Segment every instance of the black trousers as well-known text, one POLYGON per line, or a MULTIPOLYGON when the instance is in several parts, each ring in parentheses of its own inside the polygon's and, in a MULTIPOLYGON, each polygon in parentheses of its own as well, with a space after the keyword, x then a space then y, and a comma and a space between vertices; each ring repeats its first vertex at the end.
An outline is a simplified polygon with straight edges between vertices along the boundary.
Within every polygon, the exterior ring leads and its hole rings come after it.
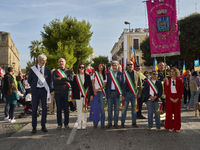
POLYGON ((190 90, 187 91, 184 85, 184 104, 187 104, 187 97, 189 97, 188 103, 189 103, 191 95, 191 94, 190 90))
POLYGON ((14 104, 10 104, 9 115, 9 119, 13 119, 14 115, 14 113, 16 105, 14 104))
POLYGON ((137 117, 140 117, 141 115, 142 108, 143 100, 142 95, 139 99, 138 97, 138 106, 139 108, 137 113, 137 117))

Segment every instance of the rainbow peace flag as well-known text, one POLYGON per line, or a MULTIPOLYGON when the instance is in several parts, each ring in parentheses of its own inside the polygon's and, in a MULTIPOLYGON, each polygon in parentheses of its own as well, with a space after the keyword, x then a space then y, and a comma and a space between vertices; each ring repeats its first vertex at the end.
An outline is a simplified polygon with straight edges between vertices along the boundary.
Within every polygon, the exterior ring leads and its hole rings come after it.
POLYGON ((183 70, 182 75, 185 76, 186 76, 186 72, 185 61, 183 63, 183 70))
POLYGON ((158 66, 156 58, 154 56, 153 66, 153 70, 159 71, 158 70, 158 66))
POLYGON ((134 71, 137 65, 138 65, 136 57, 136 53, 134 47, 132 48, 131 59, 132 63, 133 61, 134 67, 134 71))

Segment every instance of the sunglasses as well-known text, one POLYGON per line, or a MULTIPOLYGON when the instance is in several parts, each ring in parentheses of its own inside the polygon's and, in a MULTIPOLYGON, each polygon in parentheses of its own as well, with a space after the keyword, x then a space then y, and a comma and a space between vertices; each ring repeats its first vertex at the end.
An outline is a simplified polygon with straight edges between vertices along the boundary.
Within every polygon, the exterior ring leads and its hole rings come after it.
POLYGON ((80 65, 79 69, 84 69, 86 67, 81 67, 80 65))
POLYGON ((127 66, 132 66, 134 64, 127 64, 127 66))
POLYGON ((175 82, 173 81, 172 80, 173 86, 175 86, 175 82))
POLYGON ((151 75, 159 75, 155 73, 154 73, 151 75))

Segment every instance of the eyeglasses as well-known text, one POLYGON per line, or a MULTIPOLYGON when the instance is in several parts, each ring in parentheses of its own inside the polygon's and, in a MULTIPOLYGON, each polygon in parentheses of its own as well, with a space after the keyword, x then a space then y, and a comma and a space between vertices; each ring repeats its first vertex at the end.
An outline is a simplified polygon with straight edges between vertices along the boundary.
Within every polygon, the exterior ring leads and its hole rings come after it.
POLYGON ((127 64, 128 67, 129 65, 132 66, 134 64, 127 64))
POLYGON ((151 75, 159 75, 155 73, 154 73, 151 75))
POLYGON ((79 69, 84 69, 86 67, 81 67, 80 65, 79 69))
POLYGON ((175 82, 173 81, 172 80, 173 86, 175 86, 175 82))

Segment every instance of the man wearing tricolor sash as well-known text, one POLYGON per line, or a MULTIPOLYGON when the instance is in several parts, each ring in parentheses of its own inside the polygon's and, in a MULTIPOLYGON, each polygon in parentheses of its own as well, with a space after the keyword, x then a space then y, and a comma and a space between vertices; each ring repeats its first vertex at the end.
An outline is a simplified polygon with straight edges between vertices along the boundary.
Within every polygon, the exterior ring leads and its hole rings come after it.
POLYGON ((92 84, 91 80, 90 75, 86 74, 85 71, 86 69, 85 64, 81 63, 80 63, 78 67, 78 72, 74 77, 73 84, 72 82, 73 98, 73 104, 76 100, 77 108, 77 116, 78 116, 77 120, 78 124, 77 129, 86 129, 87 118, 88 106, 88 101, 87 97, 89 90, 90 92, 90 101, 94 100, 93 99, 94 92, 93 91, 92 84))
POLYGON ((58 125, 57 129, 59 132, 62 128, 62 107, 64 110, 64 126, 67 131, 69 128, 68 124, 69 122, 69 111, 68 106, 69 108, 68 99, 69 86, 68 84, 73 81, 73 72, 65 67, 66 63, 65 59, 64 58, 60 58, 58 61, 59 69, 53 72, 52 79, 53 77, 53 83, 54 87, 55 97, 57 108, 57 121, 58 125))
POLYGON ((145 100, 147 105, 148 111, 148 130, 152 130, 151 129, 153 126, 153 112, 155 115, 155 119, 157 131, 160 131, 160 116, 159 111, 162 111, 162 102, 160 98, 162 96, 163 90, 161 81, 157 80, 158 74, 158 72, 154 70, 152 72, 151 79, 147 79, 144 84, 144 88, 145 98, 146 98, 145 100))
POLYGON ((126 115, 129 103, 129 101, 131 101, 132 113, 132 127, 137 128, 139 127, 137 126, 136 121, 138 108, 138 104, 137 97, 140 98, 142 93, 142 82, 140 76, 140 74, 136 71, 134 71, 134 68, 132 60, 127 63, 128 70, 124 72, 125 78, 125 94, 124 109, 122 110, 121 127, 123 128, 125 127, 124 122, 125 124, 126 115))
MULTIPOLYGON (((101 118, 101 129, 104 129, 105 123, 104 125, 105 119, 105 112, 104 108, 106 104, 106 95, 105 88, 107 80, 106 79, 105 68, 103 63, 99 63, 97 69, 97 71, 95 71, 92 77, 91 77, 93 89, 94 91, 94 95, 98 97, 99 99, 100 106, 101 118)), ((94 128, 97 128, 97 125, 94 121, 94 128)))
POLYGON ((107 74, 106 92, 106 96, 108 103, 108 126, 107 124, 106 128, 111 128, 112 126, 112 115, 113 103, 114 105, 114 126, 117 130, 119 128, 118 124, 119 108, 119 107, 123 107, 123 102, 125 98, 124 95, 125 94, 124 89, 124 77, 123 73, 119 72, 118 69, 118 65, 119 65, 118 61, 112 61, 112 69, 114 70, 110 70, 107 74))
POLYGON ((38 56, 38 64, 31 67, 30 72, 29 70, 28 82, 31 86, 32 100, 32 128, 33 126, 32 134, 34 134, 38 131, 36 130, 37 124, 37 111, 39 103, 39 100, 41 100, 42 106, 42 116, 41 123, 42 129, 40 129, 44 132, 47 132, 46 125, 45 127, 47 114, 47 109, 46 105, 51 102, 50 97, 50 89, 49 89, 51 82, 51 70, 47 67, 45 66, 47 58, 45 55, 42 54, 38 56))

